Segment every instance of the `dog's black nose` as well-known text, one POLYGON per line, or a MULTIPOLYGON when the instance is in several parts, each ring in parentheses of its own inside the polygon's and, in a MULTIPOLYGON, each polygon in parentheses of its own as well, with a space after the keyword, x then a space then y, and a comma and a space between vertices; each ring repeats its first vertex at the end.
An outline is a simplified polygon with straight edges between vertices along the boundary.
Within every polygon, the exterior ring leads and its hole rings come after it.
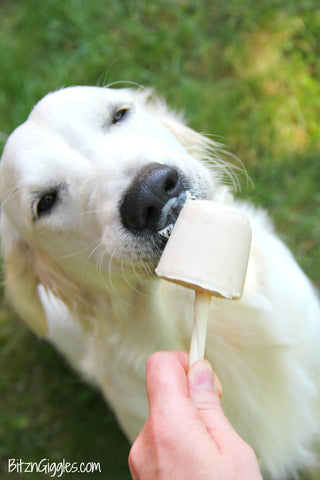
POLYGON ((141 170, 130 186, 125 195, 120 206, 120 214, 123 225, 129 230, 136 233, 145 230, 150 230, 156 232, 173 223, 182 207, 182 201, 178 200, 187 189, 187 181, 184 175, 178 170, 170 166, 157 163, 150 163, 141 170))

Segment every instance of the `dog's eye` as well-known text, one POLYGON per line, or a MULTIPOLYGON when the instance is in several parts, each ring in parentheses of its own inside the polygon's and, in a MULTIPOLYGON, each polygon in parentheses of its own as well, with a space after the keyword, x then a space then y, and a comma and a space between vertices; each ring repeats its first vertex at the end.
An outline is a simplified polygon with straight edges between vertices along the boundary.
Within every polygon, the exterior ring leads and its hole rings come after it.
POLYGON ((54 190, 43 195, 38 202, 36 208, 37 217, 39 217, 44 214, 49 212, 52 209, 58 198, 58 191, 54 190))
POLYGON ((128 113, 130 109, 128 108, 130 107, 121 107, 114 112, 112 118, 112 124, 116 124, 123 120, 124 118, 128 113))

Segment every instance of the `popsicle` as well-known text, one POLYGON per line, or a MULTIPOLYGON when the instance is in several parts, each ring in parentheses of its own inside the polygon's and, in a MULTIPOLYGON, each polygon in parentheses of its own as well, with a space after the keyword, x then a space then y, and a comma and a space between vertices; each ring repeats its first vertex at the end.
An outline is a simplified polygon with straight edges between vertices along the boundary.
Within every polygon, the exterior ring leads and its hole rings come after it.
POLYGON ((204 358, 206 335, 211 300, 211 296, 233 300, 241 297, 243 291, 251 244, 251 228, 249 220, 237 210, 229 206, 205 200, 187 201, 180 213, 155 271, 158 276, 165 279, 195 290, 194 317, 194 324, 191 339, 189 358, 189 367, 196 361, 204 358))

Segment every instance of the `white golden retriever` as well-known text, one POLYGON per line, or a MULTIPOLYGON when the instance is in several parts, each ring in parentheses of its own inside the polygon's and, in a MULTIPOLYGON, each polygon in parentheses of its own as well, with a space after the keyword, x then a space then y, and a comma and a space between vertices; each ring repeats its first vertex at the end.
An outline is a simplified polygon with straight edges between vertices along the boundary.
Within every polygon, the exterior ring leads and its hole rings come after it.
POLYGON ((187 289, 157 279, 154 272, 167 238, 167 227, 173 224, 187 196, 231 204, 249 216, 253 230, 253 240, 244 294, 241 300, 232 302, 215 298, 215 314, 209 326, 206 355, 213 364, 224 385, 223 406, 233 425, 255 450, 266 478, 285 479, 295 475, 298 470, 313 468, 318 455, 316 447, 320 433, 320 310, 317 294, 288 250, 276 236, 266 214, 246 203, 235 200, 224 181, 226 166, 216 158, 213 143, 187 127, 160 102, 145 91, 91 87, 71 87, 49 94, 37 104, 27 120, 9 138, 2 157, 0 176, 2 249, 5 261, 7 294, 16 310, 33 331, 51 341, 85 377, 99 385, 131 442, 142 428, 148 410, 144 380, 146 359, 156 350, 188 349, 193 319, 193 293, 187 289))

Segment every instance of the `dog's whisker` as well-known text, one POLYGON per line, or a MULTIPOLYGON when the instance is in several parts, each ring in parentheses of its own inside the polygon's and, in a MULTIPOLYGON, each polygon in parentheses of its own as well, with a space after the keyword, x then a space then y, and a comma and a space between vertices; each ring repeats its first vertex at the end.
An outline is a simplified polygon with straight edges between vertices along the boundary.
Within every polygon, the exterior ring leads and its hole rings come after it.
POLYGON ((104 88, 107 84, 107 79, 111 71, 115 64, 116 64, 117 60, 113 60, 106 71, 102 74, 101 75, 97 83, 97 86, 104 88))
POLYGON ((98 213, 104 210, 102 208, 98 208, 98 209, 89 210, 81 212, 79 212, 75 215, 78 216, 80 216, 89 214, 98 213))
POLYGON ((136 267, 137 263, 135 259, 133 258, 134 256, 134 251, 131 251, 130 254, 130 267, 132 270, 138 281, 142 281, 143 282, 147 279, 145 278, 149 278, 148 272, 146 270, 145 266, 146 266, 145 262, 139 262, 139 272, 138 272, 136 267))
MULTIPOLYGON (((78 251, 68 254, 55 257, 56 260, 71 258, 79 255, 85 252, 93 246, 91 245, 95 245, 97 241, 93 241, 93 242, 88 245, 87 245, 81 249, 78 250, 78 251)), ((88 258, 86 259, 90 258, 91 254, 92 253, 90 253, 88 258)), ((87 263, 87 261, 85 262, 87 263)))
MULTIPOLYGON (((145 296, 147 295, 142 293, 142 292, 135 288, 135 286, 131 283, 126 274, 124 268, 124 263, 125 262, 121 261, 121 271, 125 282, 133 292, 137 293, 139 295, 145 296)), ((137 278, 139 281, 138 277, 137 278)))
MULTIPOLYGON (((135 265, 135 263, 132 257, 133 257, 133 252, 131 251, 129 264, 126 264, 132 271, 135 277, 139 283, 144 282, 145 280, 145 278, 141 277, 141 276, 137 271, 135 265)), ((134 287, 132 287, 132 285, 130 281, 128 279, 124 271, 123 270, 123 266, 124 262, 122 260, 121 262, 121 269, 124 277, 127 281, 128 285, 130 285, 134 291, 140 295, 145 296, 147 295, 145 294, 143 294, 142 291, 138 290, 134 287)))
MULTIPOLYGON (((132 258, 132 254, 131 253, 130 267, 132 270, 135 276, 139 282, 144 281, 145 279, 141 277, 141 276, 137 270, 135 266, 135 264, 132 258)), ((140 294, 142 293, 140 292, 139 292, 140 294)))
MULTIPOLYGON (((103 274, 102 270, 102 266, 104 259, 106 255, 106 253, 103 249, 100 253, 96 266, 96 270, 100 279, 101 279, 104 284, 105 284, 105 277, 103 274)), ((101 246, 101 243, 100 244, 101 246)))
POLYGON ((241 187, 239 178, 239 174, 244 175, 248 186, 250 183, 250 178, 244 165, 239 158, 226 150, 223 144, 209 138, 211 135, 201 133, 203 134, 197 134, 197 141, 192 146, 188 146, 188 153, 204 161, 213 172, 217 180, 222 183, 231 185, 236 192, 240 191, 241 187), (227 161, 225 157, 231 158, 232 162, 227 161))
MULTIPOLYGON (((112 263, 114 259, 117 249, 114 249, 109 259, 108 266, 108 277, 110 284, 111 288, 111 292, 113 295, 122 306, 126 307, 130 307, 131 305, 130 301, 125 300, 121 294, 116 288, 112 279, 112 263)), ((122 260, 121 263, 121 270, 122 268, 122 260)))
POLYGON ((96 265, 96 269, 99 277, 107 292, 111 295, 118 296, 118 294, 115 289, 112 281, 111 276, 108 276, 109 282, 108 284, 106 276, 107 267, 104 267, 104 262, 106 265, 107 256, 107 252, 103 249, 99 257, 99 259, 96 265))
POLYGON ((112 290, 112 288, 110 289, 110 285, 107 283, 105 274, 106 268, 104 268, 104 263, 106 266, 106 262, 107 254, 105 250, 101 250, 103 251, 100 254, 99 259, 97 263, 97 271, 101 280, 105 287, 109 290, 112 290))
POLYGON ((136 263, 133 258, 134 251, 132 249, 130 252, 130 260, 129 264, 134 274, 138 280, 142 280, 141 275, 140 277, 136 269, 135 264, 136 263))
POLYGON ((154 276, 150 266, 149 265, 145 265, 144 267, 145 273, 146 271, 146 275, 151 281, 154 277, 154 276))
POLYGON ((248 189, 253 183, 245 166, 240 158, 225 149, 223 145, 212 140, 206 134, 205 139, 205 145, 203 145, 203 156, 202 158, 220 181, 222 183, 231 185, 236 192, 241 191, 241 187, 239 175, 244 176, 246 180, 246 185, 248 189), (228 161, 226 157, 231 159, 233 161, 228 161))
POLYGON ((142 279, 138 272, 137 272, 134 262, 132 258, 132 252, 131 254, 130 263, 129 267, 130 267, 134 275, 138 281, 141 281, 142 279))
POLYGON ((22 190, 22 187, 18 187, 20 186, 13 188, 9 193, 3 202, 1 203, 2 207, 3 208, 8 201, 9 201, 22 190))
MULTIPOLYGON (((84 277, 87 266, 90 259, 95 253, 102 245, 102 243, 101 241, 97 243, 97 244, 91 251, 87 257, 85 262, 82 268, 82 276, 84 277)), ((91 242, 93 243, 89 245, 93 245, 97 242, 91 242)))
POLYGON ((122 80, 118 80, 120 81, 115 81, 107 84, 103 87, 108 88, 115 86, 124 85, 128 85, 136 87, 144 90, 145 88, 144 86, 134 81, 122 80))
POLYGON ((121 300, 122 300, 120 295, 114 284, 113 280, 112 269, 112 263, 114 260, 115 254, 116 252, 116 248, 114 248, 109 258, 107 269, 108 274, 108 278, 110 285, 111 291, 115 297, 116 297, 121 300))
POLYGON ((106 268, 104 268, 104 264, 107 265, 107 252, 104 250, 100 256, 97 268, 98 268, 98 273, 101 280, 108 293, 117 295, 116 289, 115 291, 114 285, 112 281, 111 275, 106 276, 106 268), (107 278, 108 278, 109 282, 108 284, 107 278))
POLYGON ((149 264, 145 263, 142 265, 146 276, 149 280, 152 280, 154 277, 153 273, 149 264))

